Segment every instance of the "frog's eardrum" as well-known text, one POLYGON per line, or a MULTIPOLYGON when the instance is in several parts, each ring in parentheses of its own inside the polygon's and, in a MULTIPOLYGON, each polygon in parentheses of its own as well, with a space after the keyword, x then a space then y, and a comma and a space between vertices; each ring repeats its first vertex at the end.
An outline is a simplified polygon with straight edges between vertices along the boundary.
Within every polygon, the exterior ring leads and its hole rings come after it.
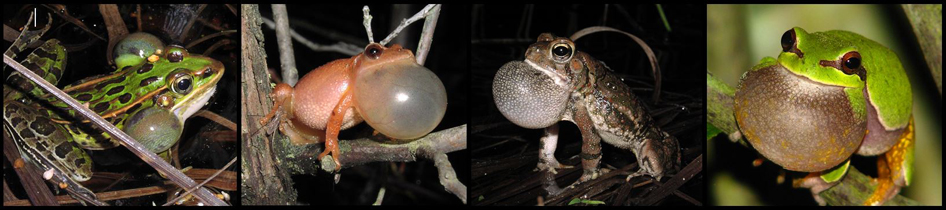
POLYGON ((516 125, 526 128, 534 129, 547 127, 562 120, 561 116, 567 105, 568 93, 568 88, 556 84, 550 77, 522 61, 510 61, 500 68, 493 81, 493 96, 497 107, 504 116, 516 125))

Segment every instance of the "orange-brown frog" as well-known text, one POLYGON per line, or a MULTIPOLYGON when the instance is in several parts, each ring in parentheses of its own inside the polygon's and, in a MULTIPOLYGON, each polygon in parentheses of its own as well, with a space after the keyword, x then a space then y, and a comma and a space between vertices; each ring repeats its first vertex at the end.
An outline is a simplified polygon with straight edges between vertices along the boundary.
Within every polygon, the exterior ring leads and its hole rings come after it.
POLYGON ((319 67, 302 77, 294 88, 284 83, 277 84, 271 95, 274 99, 274 105, 272 111, 260 121, 261 125, 267 122, 279 111, 283 117, 279 119, 279 130, 290 138, 294 143, 321 142, 324 135, 325 149, 317 158, 331 154, 335 162, 335 171, 340 169, 338 141, 338 132, 366 120, 370 126, 386 136, 396 139, 414 139, 424 136, 435 128, 444 116, 447 102, 445 89, 439 78, 428 69, 416 63, 412 52, 395 44, 388 48, 376 43, 371 43, 366 47, 365 51, 350 58, 336 60, 319 67))
POLYGON ((611 73, 607 66, 583 52, 577 51, 573 42, 567 38, 554 36, 547 33, 540 35, 537 41, 527 49, 524 61, 512 61, 501 67, 494 79, 493 88, 494 101, 503 115, 513 123, 526 128, 546 128, 547 136, 542 138, 538 168, 555 173, 555 169, 567 167, 560 164, 553 156, 557 141, 555 124, 560 121, 572 121, 579 127, 583 140, 581 156, 584 173, 576 184, 596 178, 600 174, 598 164, 601 158, 601 140, 620 148, 631 150, 635 155, 640 166, 639 170, 627 177, 627 181, 636 176, 647 175, 658 179, 677 170, 680 160, 679 148, 677 140, 657 126, 638 99, 620 79, 611 73))

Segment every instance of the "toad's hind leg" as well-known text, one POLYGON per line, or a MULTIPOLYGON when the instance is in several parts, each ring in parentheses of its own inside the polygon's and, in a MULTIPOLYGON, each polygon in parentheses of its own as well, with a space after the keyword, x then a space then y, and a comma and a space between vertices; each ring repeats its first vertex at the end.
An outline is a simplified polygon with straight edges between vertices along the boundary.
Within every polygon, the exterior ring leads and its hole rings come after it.
POLYGON ((340 170, 341 166, 339 159, 338 136, 342 126, 346 112, 352 105, 352 94, 348 91, 342 94, 342 99, 336 106, 327 124, 326 130, 325 149, 317 158, 320 159, 326 155, 332 154, 335 164, 335 169, 336 171, 340 170))
POLYGON ((901 188, 910 184, 910 180, 913 170, 912 166, 913 162, 914 142, 915 138, 914 133, 914 124, 912 116, 910 122, 901 136, 899 142, 884 154, 878 158, 878 184, 876 189, 869 198, 865 200, 864 205, 881 205, 888 200, 898 194, 901 188))

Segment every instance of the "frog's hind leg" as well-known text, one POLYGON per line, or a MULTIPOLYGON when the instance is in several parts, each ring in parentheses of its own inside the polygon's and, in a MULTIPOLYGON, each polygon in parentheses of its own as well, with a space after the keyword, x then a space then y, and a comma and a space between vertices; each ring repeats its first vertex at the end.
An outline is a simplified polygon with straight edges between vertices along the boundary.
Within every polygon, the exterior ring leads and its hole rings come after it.
POLYGON ((282 133, 289 137, 291 143, 295 145, 300 145, 320 143, 325 140, 325 131, 311 128, 294 119, 286 120, 281 122, 279 128, 282 133))
POLYGON ((897 195, 902 187, 909 185, 913 169, 912 167, 913 163, 914 142, 915 138, 914 133, 914 123, 912 117, 910 121, 897 144, 878 158, 878 184, 876 189, 869 198, 865 200, 864 205, 881 205, 888 200, 897 195))
POLYGON ((349 91, 345 91, 342 96, 342 98, 333 111, 332 115, 330 117, 326 128, 325 149, 317 158, 321 160, 325 155, 332 154, 335 164, 335 171, 340 170, 341 166, 339 159, 340 152, 338 146, 338 135, 344 122, 344 118, 347 110, 352 107, 352 95, 349 91))
POLYGON ((557 160, 554 155, 557 145, 558 136, 559 128, 558 124, 554 124, 546 128, 540 143, 539 162, 536 170, 548 171, 553 174, 557 174, 556 169, 571 168, 573 166, 564 165, 560 164, 557 160))

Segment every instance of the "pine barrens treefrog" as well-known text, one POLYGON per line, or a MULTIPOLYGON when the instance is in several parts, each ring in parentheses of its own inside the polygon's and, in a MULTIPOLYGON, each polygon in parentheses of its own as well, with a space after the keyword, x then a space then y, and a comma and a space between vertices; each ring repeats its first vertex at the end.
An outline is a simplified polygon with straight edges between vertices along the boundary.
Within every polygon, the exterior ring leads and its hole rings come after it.
POLYGON ((795 171, 820 173, 818 177, 829 183, 837 181, 847 169, 847 162, 853 153, 864 156, 884 155, 878 158, 879 184, 877 189, 864 204, 878 205, 897 194, 902 186, 909 185, 912 172, 913 152, 913 141, 912 96, 910 83, 897 55, 885 46, 856 33, 838 30, 810 33, 796 26, 784 33, 781 39, 782 51, 777 58, 766 57, 743 76, 735 96, 734 110, 738 125, 750 144, 768 159, 789 170, 795 171))

